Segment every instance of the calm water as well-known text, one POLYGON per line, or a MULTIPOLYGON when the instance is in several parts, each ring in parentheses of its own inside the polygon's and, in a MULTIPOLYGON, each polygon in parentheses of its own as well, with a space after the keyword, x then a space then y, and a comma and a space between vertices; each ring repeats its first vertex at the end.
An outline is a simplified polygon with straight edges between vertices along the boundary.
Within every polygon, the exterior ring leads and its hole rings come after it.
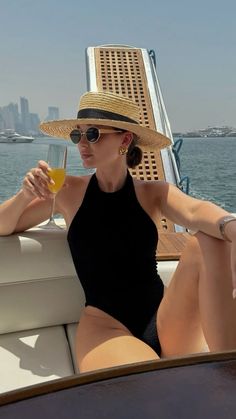
POLYGON ((190 195, 214 202, 231 212, 236 212, 236 138, 204 138, 196 139, 184 139, 182 147, 180 151, 181 169, 181 176, 186 175, 190 177, 190 195))
MULTIPOLYGON (((189 176, 190 180, 190 195, 213 201, 227 210, 232 212, 236 212, 236 138, 219 138, 189 139, 185 138, 180 152, 181 170, 181 176, 189 176)), ((0 144, 0 203, 15 194, 20 187, 24 175, 30 168, 35 167, 39 159, 46 159, 48 143, 66 143, 68 146, 68 158, 67 173, 75 175, 82 174, 86 172, 83 168, 76 146, 67 141, 41 138, 29 144, 0 144)))

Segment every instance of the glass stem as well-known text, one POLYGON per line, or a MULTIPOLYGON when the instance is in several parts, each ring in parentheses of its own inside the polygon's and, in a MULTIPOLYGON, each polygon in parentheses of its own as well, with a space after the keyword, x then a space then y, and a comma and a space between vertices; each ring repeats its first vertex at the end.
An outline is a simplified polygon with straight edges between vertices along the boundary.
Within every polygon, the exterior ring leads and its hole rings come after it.
POLYGON ((54 222, 54 216, 53 218, 55 207, 55 200, 56 194, 54 194, 53 197, 52 202, 51 213, 49 221, 52 222, 54 222))

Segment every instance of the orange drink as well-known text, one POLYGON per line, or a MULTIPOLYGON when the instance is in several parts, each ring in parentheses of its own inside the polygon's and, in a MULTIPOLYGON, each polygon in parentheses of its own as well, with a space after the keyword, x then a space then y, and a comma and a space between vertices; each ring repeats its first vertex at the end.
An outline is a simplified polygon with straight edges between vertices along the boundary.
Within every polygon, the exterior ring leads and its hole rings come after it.
POLYGON ((55 183, 55 185, 53 185, 49 183, 48 185, 48 189, 53 193, 57 193, 62 187, 64 183, 66 174, 66 170, 63 168, 51 168, 47 173, 50 177, 55 183))
POLYGON ((42 226, 43 229, 54 229, 59 230, 62 228, 56 224, 54 219, 55 201, 56 196, 57 192, 61 189, 64 183, 66 174, 67 148, 65 145, 49 144, 47 156, 47 161, 49 168, 47 174, 54 182, 53 186, 48 180, 47 186, 48 184, 48 190, 53 193, 51 206, 50 211, 50 216, 48 223, 42 226))

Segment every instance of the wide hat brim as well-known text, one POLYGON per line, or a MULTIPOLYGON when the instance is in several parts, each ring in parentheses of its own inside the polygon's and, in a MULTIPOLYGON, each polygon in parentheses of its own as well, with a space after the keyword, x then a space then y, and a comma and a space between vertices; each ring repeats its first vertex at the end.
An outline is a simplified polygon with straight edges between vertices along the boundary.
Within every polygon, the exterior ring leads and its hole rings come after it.
POLYGON ((152 150, 161 149, 171 145, 172 143, 170 139, 164 135, 152 129, 143 126, 139 124, 108 119, 90 118, 80 118, 76 119, 70 119, 58 120, 43 122, 39 126, 41 131, 46 134, 55 138, 70 139, 70 134, 72 130, 77 128, 78 125, 87 125, 106 126, 123 129, 132 132, 137 135, 138 139, 137 145, 146 150, 152 150))

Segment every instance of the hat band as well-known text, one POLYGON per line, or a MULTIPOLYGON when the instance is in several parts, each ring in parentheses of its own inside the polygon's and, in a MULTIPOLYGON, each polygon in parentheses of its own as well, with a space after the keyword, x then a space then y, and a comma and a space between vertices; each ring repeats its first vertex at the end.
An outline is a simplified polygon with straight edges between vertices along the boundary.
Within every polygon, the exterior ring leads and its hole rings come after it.
POLYGON ((79 119, 85 119, 83 118, 90 119, 102 119, 118 121, 131 123, 138 124, 138 122, 137 121, 125 116, 115 113, 108 111, 92 108, 87 108, 85 109, 79 110, 77 117, 79 119))

